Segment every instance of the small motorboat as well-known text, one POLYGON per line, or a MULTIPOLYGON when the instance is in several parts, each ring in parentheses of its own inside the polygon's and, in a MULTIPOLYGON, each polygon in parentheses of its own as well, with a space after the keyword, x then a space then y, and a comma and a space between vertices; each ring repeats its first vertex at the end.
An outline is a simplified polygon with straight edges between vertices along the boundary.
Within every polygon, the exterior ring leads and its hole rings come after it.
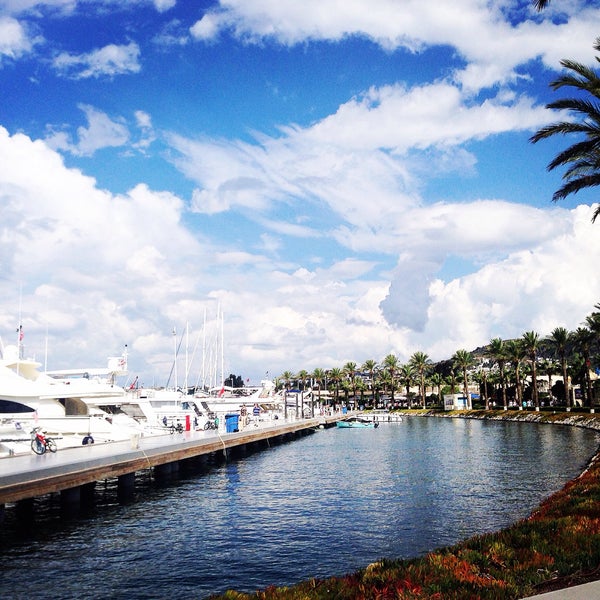
POLYGON ((377 428, 379 424, 376 422, 358 418, 351 418, 343 420, 336 422, 337 427, 344 428, 377 428))

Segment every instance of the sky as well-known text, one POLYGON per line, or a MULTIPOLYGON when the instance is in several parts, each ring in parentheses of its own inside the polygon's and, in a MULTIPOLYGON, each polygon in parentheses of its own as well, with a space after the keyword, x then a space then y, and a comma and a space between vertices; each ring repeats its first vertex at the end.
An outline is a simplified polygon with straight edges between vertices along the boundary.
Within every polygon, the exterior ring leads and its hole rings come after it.
POLYGON ((553 204, 563 172, 546 170, 550 160, 574 141, 564 137, 531 144, 528 139, 542 126, 571 117, 546 109, 547 103, 570 94, 550 89, 565 57, 596 67, 594 43, 600 32, 600 1, 554 0, 541 14, 526 0, 303 0, 0 0, 0 335, 4 346, 16 343, 18 325, 23 325, 23 352, 49 369, 100 367, 127 348, 130 375, 146 385, 211 383, 232 372, 253 383, 291 371, 325 369, 396 355, 402 363, 418 350, 434 361, 449 359, 457 349, 473 350, 495 338, 510 339, 532 330, 545 337, 558 325, 574 331, 600 300, 600 223, 590 223, 598 192, 590 189, 553 204))

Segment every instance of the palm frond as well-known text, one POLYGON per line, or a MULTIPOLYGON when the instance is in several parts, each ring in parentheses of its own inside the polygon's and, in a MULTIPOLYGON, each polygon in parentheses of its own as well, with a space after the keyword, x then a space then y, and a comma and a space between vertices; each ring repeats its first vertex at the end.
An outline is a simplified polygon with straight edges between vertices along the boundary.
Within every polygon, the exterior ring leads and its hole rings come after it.
POLYGON ((582 177, 567 182, 553 194, 553 201, 558 201, 564 199, 568 196, 576 193, 581 190, 593 187, 600 185, 600 175, 589 175, 591 176, 582 177))
POLYGON ((566 73, 558 77, 557 79, 550 83, 550 87, 554 90, 567 86, 573 87, 591 92, 598 91, 598 86, 600 79, 594 70, 587 66, 581 63, 567 59, 563 59, 560 64, 567 69, 575 72, 579 77, 576 76, 572 73, 566 73))

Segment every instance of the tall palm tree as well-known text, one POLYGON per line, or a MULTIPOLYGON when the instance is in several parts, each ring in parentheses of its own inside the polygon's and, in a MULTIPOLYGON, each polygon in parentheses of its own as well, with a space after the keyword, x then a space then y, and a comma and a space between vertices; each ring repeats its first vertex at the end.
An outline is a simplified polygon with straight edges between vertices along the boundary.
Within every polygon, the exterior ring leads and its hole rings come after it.
POLYGON ((487 353, 497 364, 499 372, 503 407, 506 411, 508 406, 507 402, 505 369, 506 361, 506 350, 504 342, 501 338, 493 338, 488 346, 487 353))
POLYGON ((355 362, 350 361, 345 364, 343 368, 343 371, 347 378, 351 386, 353 393, 354 400, 355 406, 357 402, 356 397, 356 393, 357 389, 356 385, 357 365, 355 362))
POLYGON ((383 367, 389 375, 391 380, 391 398, 392 404, 394 403, 395 381, 396 375, 398 371, 399 363, 398 359, 395 355, 390 353, 383 359, 382 363, 383 367))
POLYGON ((550 334, 547 341, 553 349, 555 354, 559 359, 561 366, 565 397, 565 404, 568 411, 570 408, 571 398, 569 382, 567 370, 567 362, 566 358, 567 354, 567 347, 571 337, 567 329, 563 327, 556 327, 550 334))
POLYGON ((441 391, 442 384, 444 383, 444 379, 441 373, 437 372, 433 372, 430 377, 429 380, 432 386, 436 386, 437 392, 438 404, 443 402, 441 391))
POLYGON ((395 384, 395 379, 391 378, 390 372, 384 369, 378 372, 378 381, 381 385, 384 391, 389 389, 392 399, 392 403, 393 403, 395 384))
POLYGON ((450 387, 451 394, 455 394, 457 385, 456 378, 456 373, 454 365, 453 365, 446 379, 448 384, 450 387))
POLYGON ((329 373, 329 379, 334 383, 335 391, 335 404, 337 405, 339 397, 339 385, 343 378, 343 371, 339 368, 332 368, 329 373))
MULTIPOLYGON (((573 60, 563 59, 560 64, 570 72, 562 75, 549 85, 555 91, 563 87, 574 88, 577 97, 561 99, 546 105, 548 109, 568 110, 576 119, 570 121, 559 122, 545 126, 533 135, 529 140, 534 143, 558 135, 574 134, 577 141, 554 158, 547 167, 550 171, 562 165, 567 168, 562 178, 564 183, 553 195, 553 201, 557 201, 586 188, 597 187, 600 183, 600 78, 594 70, 573 60)), ((593 213, 592 222, 600 215, 600 204, 593 213)), ((596 38, 594 46, 595 51, 600 51, 600 38, 596 38)), ((544 7, 548 2, 536 2, 544 7)))
POLYGON ((525 353, 523 347, 522 340, 509 340, 506 344, 507 358, 514 368, 516 393, 516 401, 519 407, 522 408, 522 393, 521 370, 521 365, 525 357, 525 353))
POLYGON ((409 363, 400 366, 399 372, 399 378, 404 387, 406 391, 406 396, 409 407, 411 406, 410 389, 414 382, 416 374, 413 366, 409 363))
POLYGON ((377 386, 376 388, 375 374, 377 370, 377 362, 372 359, 368 359, 363 363, 362 368, 364 372, 368 373, 371 384, 372 396, 372 400, 374 408, 377 408, 378 401, 377 386))
POLYGON ((290 388, 292 379, 294 378, 293 372, 286 370, 280 377, 284 382, 285 387, 284 400, 284 418, 287 419, 287 393, 290 388))
POLYGON ((483 393, 483 397, 485 405, 485 410, 489 410, 490 407, 488 393, 488 372, 487 367, 481 366, 474 376, 475 380, 479 385, 480 389, 483 393))
POLYGON ((294 376, 292 372, 288 370, 286 370, 280 377, 284 382, 285 387, 286 391, 290 389, 292 378, 293 380, 294 376))
POLYGON ((425 373, 428 366, 431 362, 427 354, 418 350, 410 358, 409 362, 417 372, 419 376, 420 384, 419 386, 420 390, 421 401, 423 408, 426 408, 425 373))
POLYGON ((302 387, 302 391, 306 390, 305 389, 307 380, 309 380, 309 374, 306 370, 302 369, 304 370, 300 370, 296 376, 298 380, 302 387))
POLYGON ((463 375, 463 390, 466 406, 468 406, 468 369, 474 365, 474 357, 468 350, 460 349, 454 353, 452 360, 454 365, 462 371, 463 375))
POLYGON ((527 331, 522 336, 522 342, 530 362, 532 382, 532 399, 537 410, 539 410, 539 396, 537 386, 537 354, 540 344, 540 335, 534 331, 527 331))
MULTIPOLYGON (((321 410, 321 388, 322 384, 325 380, 326 376, 324 369, 320 368, 315 368, 313 372, 312 376, 317 386, 318 394, 317 398, 319 407, 321 410)), ((313 404, 313 417, 314 415, 314 402, 313 404)))
POLYGON ((592 406, 592 388, 590 375, 591 359, 590 357, 592 345, 594 338, 594 333, 586 327, 578 327, 576 331, 573 334, 573 340, 576 347, 583 357, 584 365, 584 382, 585 397, 590 407, 592 406))

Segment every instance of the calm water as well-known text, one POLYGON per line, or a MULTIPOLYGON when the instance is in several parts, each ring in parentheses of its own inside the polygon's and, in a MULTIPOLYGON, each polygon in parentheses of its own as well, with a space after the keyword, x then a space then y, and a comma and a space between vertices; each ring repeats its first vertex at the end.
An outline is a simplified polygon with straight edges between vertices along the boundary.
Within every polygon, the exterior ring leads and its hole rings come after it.
POLYGON ((544 498, 580 472, 599 446, 598 433, 571 427, 445 419, 408 418, 399 424, 384 424, 377 429, 351 430, 333 428, 214 468, 207 473, 183 478, 164 488, 154 487, 147 474, 140 479, 141 492, 135 502, 119 506, 114 489, 97 486, 97 505, 92 514, 68 520, 59 519, 56 499, 39 505, 36 522, 25 528, 9 510, 0 535, 0 598, 29 598, 40 594, 54 599, 203 597, 232 588, 249 592, 271 585, 286 585, 314 576, 342 575, 383 557, 412 557, 479 533, 499 529, 528 514, 544 498))

